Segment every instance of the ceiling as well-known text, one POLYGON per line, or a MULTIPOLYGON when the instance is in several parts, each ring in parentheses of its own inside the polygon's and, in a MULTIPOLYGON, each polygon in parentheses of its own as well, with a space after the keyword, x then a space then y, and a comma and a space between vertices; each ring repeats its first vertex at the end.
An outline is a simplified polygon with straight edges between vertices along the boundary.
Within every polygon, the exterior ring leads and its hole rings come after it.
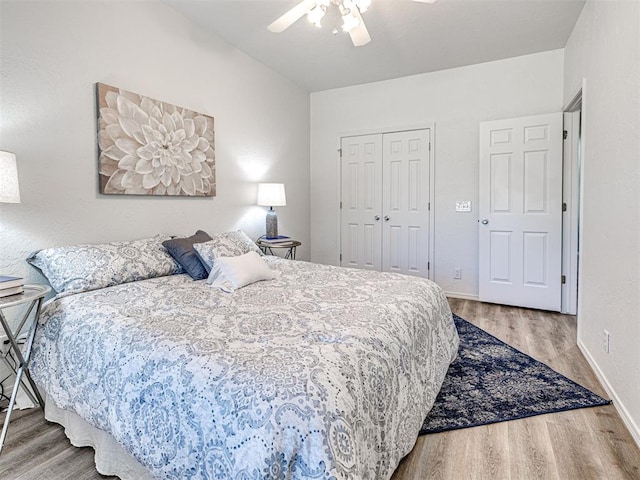
POLYGON ((564 47, 586 0, 438 0, 433 4, 417 3, 410 0, 373 0, 370 8, 363 17, 372 38, 370 44, 355 48, 347 34, 341 32, 334 36, 331 32, 333 24, 327 21, 321 30, 315 27, 304 17, 282 33, 275 34, 268 31, 266 26, 297 4, 299 0, 164 0, 169 5, 197 24, 221 37, 227 42, 310 91, 318 91, 491 61, 564 47))

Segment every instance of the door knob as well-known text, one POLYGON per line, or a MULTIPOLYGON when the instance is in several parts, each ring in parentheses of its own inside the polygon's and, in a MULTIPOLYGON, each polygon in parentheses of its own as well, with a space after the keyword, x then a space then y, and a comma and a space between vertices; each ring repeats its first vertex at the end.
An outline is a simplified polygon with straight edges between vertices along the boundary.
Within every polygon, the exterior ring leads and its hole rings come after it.
POLYGON ((378 215, 377 214, 374 218, 375 221, 379 221, 380 220, 380 216, 378 215))
POLYGON ((389 216, 384 216, 384 220, 387 221, 391 220, 390 219, 389 216))
POLYGON ((488 219, 484 219, 480 222, 484 225, 486 225, 490 222, 489 221, 488 219))

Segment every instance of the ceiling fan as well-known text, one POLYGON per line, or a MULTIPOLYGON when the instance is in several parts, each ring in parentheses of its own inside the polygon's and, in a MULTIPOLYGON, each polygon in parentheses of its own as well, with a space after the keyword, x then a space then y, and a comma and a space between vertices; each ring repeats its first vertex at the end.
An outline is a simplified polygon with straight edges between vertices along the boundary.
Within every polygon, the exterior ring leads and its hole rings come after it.
MULTIPOLYGON (((371 0, 302 0, 301 2, 277 19, 267 27, 269 31, 276 33, 280 33, 292 25, 306 14, 310 22, 316 26, 321 28, 321 21, 328 9, 332 7, 337 8, 342 19, 342 30, 348 32, 355 47, 366 45, 366 44, 372 41, 361 14, 365 12, 371 4, 371 0)), ((411 1, 423 3, 433 3, 437 0, 411 0, 411 1)), ((338 28, 334 26, 333 33, 338 34, 338 28)))

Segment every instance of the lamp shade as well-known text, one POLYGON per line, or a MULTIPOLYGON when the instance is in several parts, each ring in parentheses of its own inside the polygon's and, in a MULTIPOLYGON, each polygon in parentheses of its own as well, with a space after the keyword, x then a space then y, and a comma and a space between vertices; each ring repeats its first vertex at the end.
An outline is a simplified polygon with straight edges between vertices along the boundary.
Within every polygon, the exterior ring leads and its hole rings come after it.
POLYGON ((16 160, 15 154, 8 152, 0 151, 0 202, 5 203, 20 203, 20 198, 16 160))
POLYGON ((258 188, 258 195, 257 204, 261 206, 267 206, 271 207, 278 206, 286 206, 286 200, 284 184, 280 183, 259 183, 258 188))

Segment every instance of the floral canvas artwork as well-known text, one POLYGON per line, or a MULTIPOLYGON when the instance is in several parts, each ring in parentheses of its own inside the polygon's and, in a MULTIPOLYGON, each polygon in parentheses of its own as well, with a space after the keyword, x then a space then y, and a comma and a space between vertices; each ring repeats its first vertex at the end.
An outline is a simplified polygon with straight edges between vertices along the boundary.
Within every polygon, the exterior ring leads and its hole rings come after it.
POLYGON ((104 84, 97 83, 98 105, 98 135, 100 192, 104 194, 181 196, 216 196, 214 118, 203 114, 104 84))

